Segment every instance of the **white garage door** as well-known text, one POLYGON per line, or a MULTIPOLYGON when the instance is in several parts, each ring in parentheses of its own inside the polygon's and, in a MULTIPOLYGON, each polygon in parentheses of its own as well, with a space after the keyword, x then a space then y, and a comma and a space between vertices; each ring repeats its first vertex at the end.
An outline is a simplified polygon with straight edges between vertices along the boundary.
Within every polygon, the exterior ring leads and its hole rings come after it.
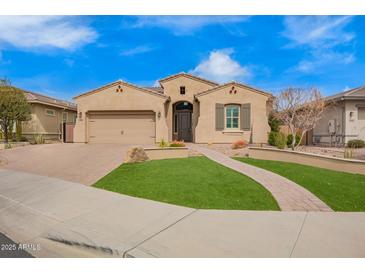
POLYGON ((132 112, 130 113, 119 113, 115 114, 97 113, 93 113, 89 115, 89 143, 108 143, 131 144, 155 144, 155 116, 153 112, 132 112))

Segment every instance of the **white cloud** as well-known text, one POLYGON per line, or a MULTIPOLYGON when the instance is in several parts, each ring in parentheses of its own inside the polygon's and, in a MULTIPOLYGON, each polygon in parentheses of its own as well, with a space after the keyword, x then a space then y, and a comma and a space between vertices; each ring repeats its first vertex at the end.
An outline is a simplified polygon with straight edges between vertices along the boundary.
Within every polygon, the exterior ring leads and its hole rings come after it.
POLYGON ((330 50, 326 51, 312 52, 313 57, 309 60, 304 60, 300 61, 298 65, 293 69, 304 73, 309 73, 315 71, 321 67, 325 65, 339 65, 344 64, 346 65, 354 62, 355 58, 354 54, 350 53, 340 53, 330 50))
POLYGON ((355 35, 354 33, 345 31, 345 27, 352 21, 352 17, 348 16, 289 16, 284 19, 285 30, 282 34, 290 40, 291 40, 291 46, 303 45, 314 48, 323 47, 333 47, 339 44, 347 43, 354 39, 355 35))
POLYGON ((132 48, 123 50, 122 50, 120 54, 123 56, 132 56, 145 53, 150 52, 156 49, 157 48, 147 45, 143 45, 132 48))
POLYGON ((131 26, 136 28, 145 27, 156 27, 163 28, 167 29, 171 31, 176 35, 188 35, 203 28, 207 26, 214 25, 221 25, 226 26, 247 21, 249 17, 247 16, 141 16, 136 18, 136 23, 131 26))
POLYGON ((231 58, 231 54, 233 53, 233 49, 224 49, 222 50, 217 50, 211 51, 208 58, 204 60, 193 69, 190 73, 209 79, 216 81, 221 83, 226 82, 233 80, 240 80, 247 77, 252 76, 248 68, 240 65, 239 63, 231 58))
POLYGON ((292 70, 299 71, 305 73, 317 72, 321 67, 331 65, 349 64, 355 61, 355 57, 351 50, 345 50, 345 48, 351 44, 355 37, 355 33, 346 31, 345 28, 351 21, 353 17, 347 16, 287 16, 284 21, 285 30, 282 34, 291 41, 287 46, 287 48, 292 48, 299 47, 308 50, 309 56, 306 60, 301 60, 292 70))
POLYGON ((48 48, 55 48, 68 50, 72 50, 94 41, 97 37, 97 33, 91 28, 76 21, 74 17, 48 16, 0 16, 0 47, 12 46, 19 49, 28 50, 36 50, 48 48))

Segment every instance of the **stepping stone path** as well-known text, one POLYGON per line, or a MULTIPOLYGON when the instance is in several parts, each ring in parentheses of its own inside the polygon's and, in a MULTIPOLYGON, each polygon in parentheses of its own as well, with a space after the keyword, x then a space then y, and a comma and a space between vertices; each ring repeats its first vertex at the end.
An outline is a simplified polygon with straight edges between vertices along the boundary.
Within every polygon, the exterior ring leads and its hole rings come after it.
POLYGON ((245 175, 251 178, 266 188, 273 195, 282 211, 324 211, 328 212, 333 210, 322 201, 306 189, 290 180, 275 173, 232 159, 224 154, 211 149, 200 146, 196 144, 186 144, 191 149, 200 152, 208 158, 220 164, 245 175))

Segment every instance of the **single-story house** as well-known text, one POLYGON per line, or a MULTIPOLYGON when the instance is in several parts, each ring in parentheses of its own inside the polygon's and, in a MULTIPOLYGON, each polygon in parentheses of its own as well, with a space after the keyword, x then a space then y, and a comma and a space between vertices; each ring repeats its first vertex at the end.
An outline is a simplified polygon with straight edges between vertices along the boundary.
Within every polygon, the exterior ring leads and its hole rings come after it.
POLYGON ((349 140, 356 139, 365 140, 365 86, 360 87, 336 94, 332 96, 326 97, 327 108, 325 110, 321 119, 313 130, 313 144, 332 145, 345 145, 349 140))
POLYGON ((51 97, 28 91, 24 91, 26 97, 31 106, 31 120, 22 123, 22 135, 28 139, 34 138, 34 135, 43 135, 44 139, 49 140, 62 140, 64 130, 63 123, 75 123, 77 112, 77 108, 75 104, 64 100, 56 99, 51 97))
POLYGON ((74 134, 74 141, 86 143, 154 144, 161 141, 182 140, 186 142, 207 143, 230 143, 241 139, 255 143, 266 143, 270 128, 268 124, 268 115, 271 109, 273 96, 265 91, 236 82, 230 82, 222 85, 187 73, 180 73, 159 80, 160 87, 142 87, 119 80, 75 97, 78 112, 74 134))

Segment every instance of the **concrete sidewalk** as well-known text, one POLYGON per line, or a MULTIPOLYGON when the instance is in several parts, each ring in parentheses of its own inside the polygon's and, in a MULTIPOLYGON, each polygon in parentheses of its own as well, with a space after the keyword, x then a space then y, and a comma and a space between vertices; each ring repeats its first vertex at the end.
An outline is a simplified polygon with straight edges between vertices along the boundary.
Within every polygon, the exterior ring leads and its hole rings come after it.
POLYGON ((215 257, 365 257, 365 213, 299 212, 228 211, 220 210, 196 210, 122 195, 57 179, 7 170, 0 170, 0 231, 16 242, 41 246, 39 250, 30 250, 32 255, 38 257, 215 257))

